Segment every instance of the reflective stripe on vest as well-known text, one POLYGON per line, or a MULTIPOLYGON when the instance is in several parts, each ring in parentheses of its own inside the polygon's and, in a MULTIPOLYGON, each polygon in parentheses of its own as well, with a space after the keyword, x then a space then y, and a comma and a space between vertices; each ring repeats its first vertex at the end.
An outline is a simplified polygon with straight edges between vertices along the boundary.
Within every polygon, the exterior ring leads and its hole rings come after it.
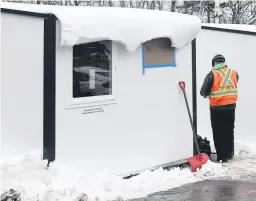
POLYGON ((220 88, 217 92, 211 92, 210 97, 219 97, 224 96, 237 95, 238 93, 237 89, 235 89, 235 86, 233 82, 230 78, 232 73, 232 70, 228 68, 228 69, 225 73, 222 69, 216 70, 222 77, 223 78, 222 81, 220 88), (230 89, 226 89, 229 85, 230 89))

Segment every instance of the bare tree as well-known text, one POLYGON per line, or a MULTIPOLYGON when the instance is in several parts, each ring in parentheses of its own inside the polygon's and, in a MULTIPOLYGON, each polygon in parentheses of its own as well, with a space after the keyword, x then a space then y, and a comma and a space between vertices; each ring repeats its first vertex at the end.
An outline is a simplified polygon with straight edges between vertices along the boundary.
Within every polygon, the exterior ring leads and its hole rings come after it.
POLYGON ((248 21, 247 20, 247 24, 251 24, 249 25, 255 24, 256 26, 256 3, 252 6, 251 11, 251 15, 248 21))
POLYGON ((177 2, 176 0, 172 0, 171 2, 171 6, 170 9, 171 7, 171 12, 175 12, 175 10, 177 2))
POLYGON ((9 0, 1 0, 5 2, 30 3, 35 4, 61 5, 64 6, 84 6, 107 7, 121 7, 136 8, 156 10, 165 10, 171 12, 177 12, 191 15, 195 15, 199 17, 203 22, 212 23, 222 23, 245 24, 256 24, 256 1, 246 1, 242 0, 238 1, 222 0, 217 0, 222 2, 217 4, 216 5, 216 0, 199 0, 195 1, 187 0, 128 0, 118 0, 120 1, 112 0, 72 0, 9 0))
POLYGON ((250 19, 251 15, 252 15, 250 11, 252 7, 253 3, 254 4, 256 3, 253 1, 227 1, 229 2, 224 2, 220 4, 220 6, 222 9, 222 16, 220 17, 220 21, 223 23, 240 24, 244 24, 250 19))

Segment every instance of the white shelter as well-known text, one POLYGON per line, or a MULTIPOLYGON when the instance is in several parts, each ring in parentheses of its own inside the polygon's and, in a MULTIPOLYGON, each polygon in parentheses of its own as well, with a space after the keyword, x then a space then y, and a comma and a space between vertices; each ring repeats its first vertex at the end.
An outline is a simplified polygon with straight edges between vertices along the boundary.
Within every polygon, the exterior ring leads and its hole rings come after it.
POLYGON ((117 174, 126 174, 146 169, 153 169, 160 166, 165 167, 176 161, 183 160, 193 155, 193 141, 192 132, 182 93, 178 85, 179 80, 185 81, 187 85, 187 93, 190 105, 194 112, 196 102, 192 100, 192 95, 197 89, 191 85, 195 82, 195 67, 196 63, 195 46, 195 39, 201 28, 201 23, 198 17, 176 13, 160 11, 122 8, 66 7, 10 3, 1 3, 1 52, 2 84, 1 88, 2 98, 2 154, 6 155, 18 153, 36 149, 42 150, 43 157, 51 160, 61 160, 85 169, 89 172, 99 172, 105 167, 117 174))

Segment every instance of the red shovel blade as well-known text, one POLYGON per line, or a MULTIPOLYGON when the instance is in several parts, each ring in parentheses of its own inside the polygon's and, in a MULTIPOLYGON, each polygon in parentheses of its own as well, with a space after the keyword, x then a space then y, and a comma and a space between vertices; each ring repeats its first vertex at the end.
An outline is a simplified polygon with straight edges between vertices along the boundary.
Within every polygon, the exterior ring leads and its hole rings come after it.
POLYGON ((196 172, 197 168, 201 168, 203 164, 207 163, 208 159, 209 161, 210 159, 208 155, 204 153, 201 153, 197 155, 187 159, 187 160, 189 163, 191 167, 192 172, 196 172))

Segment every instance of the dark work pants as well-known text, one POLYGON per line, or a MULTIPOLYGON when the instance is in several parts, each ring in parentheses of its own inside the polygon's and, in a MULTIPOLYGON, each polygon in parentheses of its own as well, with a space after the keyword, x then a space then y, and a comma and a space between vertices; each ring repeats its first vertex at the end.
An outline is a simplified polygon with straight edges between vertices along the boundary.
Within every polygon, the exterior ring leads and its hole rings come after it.
POLYGON ((233 153, 234 151, 234 131, 235 113, 235 109, 218 110, 210 108, 211 118, 211 123, 213 134, 214 143, 217 154, 218 159, 220 160, 227 159, 229 155, 233 153))

